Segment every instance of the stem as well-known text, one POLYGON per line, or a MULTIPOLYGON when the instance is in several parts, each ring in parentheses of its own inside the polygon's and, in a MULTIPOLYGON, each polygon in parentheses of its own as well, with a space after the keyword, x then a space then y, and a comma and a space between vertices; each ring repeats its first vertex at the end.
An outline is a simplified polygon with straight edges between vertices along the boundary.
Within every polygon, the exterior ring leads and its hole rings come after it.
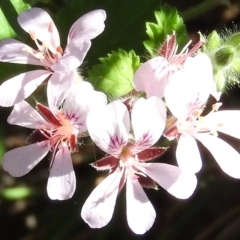
POLYGON ((230 4, 229 0, 206 0, 196 6, 190 8, 182 12, 181 15, 185 21, 187 21, 197 17, 198 16, 211 10, 217 7, 218 6, 222 5, 229 6, 230 4))

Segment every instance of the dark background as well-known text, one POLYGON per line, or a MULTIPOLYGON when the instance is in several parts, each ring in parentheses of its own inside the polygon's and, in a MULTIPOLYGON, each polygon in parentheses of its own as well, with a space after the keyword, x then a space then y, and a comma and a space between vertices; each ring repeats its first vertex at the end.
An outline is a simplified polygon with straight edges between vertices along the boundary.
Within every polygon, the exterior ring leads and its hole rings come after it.
MULTIPOLYGON (((128 227, 126 220, 125 189, 120 193, 112 220, 107 226, 101 229, 92 229, 80 218, 80 211, 84 202, 96 184, 104 175, 89 167, 89 163, 95 160, 92 150, 96 152, 97 156, 102 154, 88 142, 79 147, 79 153, 74 154, 73 158, 77 181, 77 189, 72 199, 65 201, 51 201, 46 194, 46 186, 48 175, 48 157, 44 160, 28 174, 20 178, 13 178, 0 169, 0 240, 64 240, 68 239, 75 240, 121 240, 125 239, 178 240, 234 240, 240 239, 240 181, 232 178, 223 173, 211 155, 200 145, 203 161, 203 168, 197 175, 199 182, 196 190, 192 197, 186 200, 180 200, 173 197, 161 188, 159 191, 145 190, 156 211, 157 217, 153 227, 143 236, 135 235, 128 227), (6 195, 6 190, 14 187, 18 192, 18 189, 27 189, 29 193, 11 196, 6 195)), ((142 42, 148 38, 145 32, 145 22, 154 20, 153 11, 160 9, 160 1, 142 0, 137 1, 127 0, 114 0, 78 1, 82 8, 77 12, 71 10, 72 1, 62 0, 28 1, 33 6, 38 6, 47 10, 54 18, 62 36, 66 36, 68 29, 77 18, 88 11, 100 8, 107 10, 108 17, 104 33, 93 41, 93 45, 85 60, 86 64, 81 69, 82 73, 86 74, 86 67, 98 63, 98 58, 104 56, 111 51, 120 48, 127 50, 134 49, 140 56, 144 56, 145 52, 142 42), (144 9, 143 14, 135 21, 130 21, 135 15, 136 9, 144 9), (133 27, 124 25, 128 22, 127 16, 133 27), (67 25, 59 25, 65 21, 67 25)), ((208 34, 211 30, 216 29, 225 33, 227 28, 239 28, 240 10, 240 1, 194 0, 169 0, 165 1, 178 9, 185 21, 190 38, 196 42, 199 30, 204 34, 208 34)), ((12 108, 0 108, 0 128, 2 141, 6 151, 23 145, 31 131, 16 126, 8 125, 6 120, 12 108)), ((235 87, 222 96, 224 107, 230 109, 239 109, 240 95, 239 89, 235 87)), ((1 82, 11 76, 10 65, 0 63, 0 70, 1 82)), ((159 161, 175 164, 174 145, 159 161)), ((221 136, 239 151, 239 141, 225 136, 221 136)), ((34 94, 42 101, 41 89, 34 94)), ((17 71, 22 72, 21 68, 15 65, 17 71)))

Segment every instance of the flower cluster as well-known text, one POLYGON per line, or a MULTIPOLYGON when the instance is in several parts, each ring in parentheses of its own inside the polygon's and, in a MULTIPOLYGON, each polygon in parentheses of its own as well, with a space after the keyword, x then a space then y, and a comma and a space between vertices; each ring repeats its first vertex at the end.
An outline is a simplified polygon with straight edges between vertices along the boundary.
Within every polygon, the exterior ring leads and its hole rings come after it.
POLYGON ((197 183, 196 173, 200 171, 202 163, 197 141, 208 149, 224 172, 234 178, 240 178, 240 155, 234 148, 218 137, 218 131, 240 140, 240 130, 236 127, 240 121, 240 110, 218 110, 221 105, 220 101, 221 93, 217 91, 213 76, 213 68, 210 58, 199 50, 204 41, 202 37, 192 49, 188 50, 189 44, 177 55, 176 33, 169 36, 158 51, 159 55, 147 61, 138 68, 133 77, 133 91, 121 99, 109 101, 104 93, 94 90, 93 86, 78 74, 77 69, 82 63, 91 45, 91 40, 99 35, 104 30, 106 15, 104 10, 97 10, 87 13, 76 21, 70 29, 65 50, 61 49, 58 31, 51 17, 43 9, 33 8, 19 14, 18 23, 30 36, 37 46, 37 50, 13 39, 7 39, 0 42, 0 61, 41 66, 45 69, 23 73, 4 82, 0 87, 0 105, 4 107, 13 106, 13 110, 8 118, 8 123, 34 129, 31 137, 34 141, 28 145, 17 148, 5 153, 2 160, 3 169, 13 176, 18 177, 25 175, 33 168, 50 152, 50 171, 47 186, 47 192, 50 199, 65 200, 72 197, 76 188, 76 179, 70 154, 77 151, 78 139, 89 134, 92 141, 107 155, 91 164, 96 170, 109 172, 108 176, 94 189, 82 207, 81 216, 92 228, 101 228, 111 220, 118 194, 126 187, 126 212, 128 225, 135 234, 143 234, 151 228, 156 217, 156 213, 143 188, 157 189, 159 185, 176 198, 183 199, 189 198, 195 190, 197 183), (162 136, 171 142, 176 141, 176 165, 154 161, 169 149, 160 145, 162 136), (35 110, 26 100, 41 84, 47 84, 47 106, 37 102, 35 110), (215 98, 215 103, 207 110, 209 96, 215 98))

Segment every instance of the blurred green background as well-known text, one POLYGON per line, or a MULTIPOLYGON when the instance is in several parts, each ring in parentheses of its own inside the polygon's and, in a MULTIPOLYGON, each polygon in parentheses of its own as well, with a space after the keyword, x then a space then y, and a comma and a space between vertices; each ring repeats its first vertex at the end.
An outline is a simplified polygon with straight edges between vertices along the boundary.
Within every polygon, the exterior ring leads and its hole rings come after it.
MULTIPOLYGON (((72 199, 65 201, 51 201, 46 194, 46 187, 48 175, 49 156, 45 159, 26 176, 19 178, 13 178, 0 169, 0 240, 119 240, 136 240, 140 239, 159 240, 236 240, 240 238, 240 180, 236 180, 223 173, 215 161, 202 146, 203 168, 197 175, 199 181, 195 193, 187 200, 177 200, 161 188, 159 191, 145 190, 156 211, 157 217, 153 227, 143 236, 135 235, 128 227, 126 220, 125 191, 121 192, 118 198, 113 218, 107 226, 101 229, 92 229, 80 218, 80 211, 84 202, 97 183, 104 177, 104 173, 97 172, 88 165, 97 157, 101 157, 101 152, 88 142, 79 147, 79 153, 73 154, 74 167, 77 179, 77 189, 72 199), (96 156, 91 152, 95 151, 96 156)), ((95 39, 82 67, 80 72, 85 76, 90 67, 99 62, 98 58, 103 57, 111 51, 122 48, 128 51, 132 49, 145 60, 147 55, 142 42, 148 39, 145 30, 145 22, 154 21, 154 10, 159 10, 161 2, 157 0, 41 0, 29 0, 25 2, 33 6, 41 7, 48 11, 53 18, 60 32, 62 46, 65 46, 68 31, 73 22, 86 12, 99 8, 106 10, 107 16, 105 31, 95 39)), ((185 21, 189 36, 196 43, 199 29, 203 34, 208 34, 211 30, 216 29, 225 33, 228 28, 239 30, 240 8, 240 1, 208 0, 180 0, 161 1, 177 8, 185 21)), ((9 125, 6 120, 12 108, 0 108, 0 155, 9 150, 24 144, 31 131, 20 127, 9 125)), ((21 72, 26 71, 29 67, 19 65, 0 63, 0 78, 1 82, 21 72)), ((231 109, 240 109, 240 92, 237 87, 232 89, 222 97, 224 108, 231 109)), ((174 147, 158 160, 160 161, 175 164, 174 147)), ((225 136, 221 136, 239 151, 239 141, 225 136)), ((42 93, 43 89, 38 89, 33 96, 40 101, 45 101, 42 93)), ((1 7, 5 6, 5 0, 0 0, 1 7)))

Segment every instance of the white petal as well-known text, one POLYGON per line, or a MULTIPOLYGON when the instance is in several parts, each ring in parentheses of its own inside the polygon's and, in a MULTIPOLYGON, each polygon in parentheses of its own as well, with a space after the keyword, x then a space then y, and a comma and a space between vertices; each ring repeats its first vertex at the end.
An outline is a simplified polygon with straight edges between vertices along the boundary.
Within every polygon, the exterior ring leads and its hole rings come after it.
POLYGON ((208 114, 207 116, 203 118, 204 122, 203 123, 207 124, 205 125, 211 129, 209 130, 214 130, 219 131, 226 134, 234 137, 240 139, 240 130, 239 126, 240 120, 240 111, 238 110, 221 110, 223 111, 219 111, 208 114))
POLYGON ((14 39, 5 39, 0 42, 0 61, 5 62, 17 63, 22 64, 29 64, 38 65, 42 66, 43 64, 39 59, 34 56, 34 54, 37 54, 37 51, 33 49, 27 45, 21 42, 14 39))
POLYGON ((56 72, 68 72, 74 70, 76 70, 82 63, 91 45, 91 41, 87 39, 81 38, 77 39, 79 40, 72 41, 67 45, 62 58, 51 66, 51 69, 56 72))
POLYGON ((116 171, 104 179, 92 192, 85 202, 82 208, 81 212, 81 216, 86 223, 92 228, 99 228, 103 227, 108 224, 112 217, 116 201, 117 196, 119 191, 119 186, 120 180, 122 176, 122 172, 121 174, 118 169, 116 171))
POLYGON ((186 92, 186 87, 188 87, 186 82, 185 77, 183 70, 178 70, 172 75, 170 83, 166 86, 164 95, 165 97, 166 104, 170 110, 172 114, 180 120, 185 120, 188 115, 188 104, 191 103, 189 99, 189 94, 194 95, 193 98, 195 97, 195 93, 194 93, 189 90, 187 95, 185 92, 186 92))
POLYGON ((93 108, 97 108, 101 106, 102 105, 106 105, 107 103, 107 99, 104 93, 95 91, 90 83, 82 81, 74 84, 74 85, 71 89, 65 101, 63 106, 63 110, 65 114, 71 121, 71 122, 74 126, 79 132, 79 133, 83 132, 87 130, 86 124, 86 120, 89 110, 93 108))
POLYGON ((129 177, 128 176, 126 187, 127 212, 127 218, 128 224, 132 231, 137 234, 143 234, 149 230, 152 226, 155 220, 156 214, 154 209, 152 205, 139 182, 135 179, 136 180, 133 180, 129 177))
POLYGON ((238 152, 226 142, 214 136, 207 134, 197 134, 196 137, 211 153, 223 171, 230 176, 234 178, 240 178, 240 156, 238 152))
POLYGON ((19 103, 14 105, 14 107, 10 115, 7 120, 9 124, 17 125, 29 128, 35 129, 39 129, 49 125, 49 123, 33 108, 25 101, 23 101, 19 103))
POLYGON ((20 25, 24 30, 30 34, 34 34, 35 35, 37 39, 44 43, 48 43, 50 42, 54 48, 55 49, 60 46, 60 41, 58 31, 52 19, 47 12, 40 8, 32 8, 19 14, 18 19, 18 21, 20 25))
POLYGON ((71 89, 72 86, 75 80, 77 75, 76 71, 71 71, 67 73, 53 73, 50 79, 49 80, 47 87, 47 91, 48 105, 52 112, 56 112, 58 108, 63 102, 71 89))
POLYGON ((8 152, 3 156, 2 161, 3 169, 8 172, 8 173, 14 177, 20 177, 26 174, 40 162, 46 155, 50 149, 49 146, 49 141, 44 141, 37 143, 17 148, 12 150, 8 152))
POLYGON ((106 18, 106 12, 103 10, 98 9, 90 12, 84 15, 77 20, 72 26, 69 32, 68 41, 73 41, 71 40, 75 39, 77 40, 80 36, 80 38, 91 39, 95 38, 97 36, 104 30, 105 26, 104 22, 106 18))
POLYGON ((200 54, 193 58, 189 56, 185 62, 183 69, 175 72, 172 76, 170 82, 166 87, 165 92, 165 97, 166 103, 170 110, 174 116, 181 120, 185 120, 187 116, 204 105, 206 102, 212 90, 213 75, 211 62, 208 56, 204 54, 200 54))
POLYGON ((51 73, 47 71, 43 70, 37 70, 28 72, 19 75, 4 82, 0 87, 0 105, 6 107, 12 106, 17 103, 18 103, 23 100, 30 96, 37 88, 51 73))
POLYGON ((158 56, 160 57, 155 57, 146 62, 141 66, 138 68, 134 75, 133 80, 134 86, 137 91, 141 91, 145 92, 148 98, 152 96, 157 96, 161 98, 165 95, 164 94, 165 88, 169 81, 169 77, 171 76, 174 71, 167 60, 165 58, 158 56))
POLYGON ((92 109, 89 113, 87 119, 87 125, 89 133, 92 139, 99 148, 108 153, 116 157, 118 157, 123 147, 127 144, 129 131, 130 127, 130 122, 129 113, 126 107, 121 101, 115 101, 107 105, 92 109))
POLYGON ((197 180, 196 176, 192 173, 186 172, 181 171, 178 167, 167 164, 161 163, 142 163, 140 167, 138 165, 138 168, 152 179, 171 194, 177 198, 182 199, 186 199, 190 197, 195 189, 196 188, 197 180))
POLYGON ((70 154, 70 152, 67 146, 62 146, 57 152, 55 157, 53 161, 53 164, 51 168, 50 175, 48 179, 47 188, 48 195, 50 199, 55 200, 55 199, 59 200, 63 200, 70 199, 73 195, 75 191, 76 187, 76 179, 75 174, 73 169, 72 160, 70 154))
POLYGON ((134 134, 135 140, 138 145, 138 150, 143 150, 155 144, 160 138, 165 127, 166 119, 166 110, 165 106, 163 102, 160 98, 156 97, 152 97, 147 100, 143 98, 138 99, 135 103, 132 110, 132 126, 134 134))
POLYGON ((200 154, 196 141, 192 136, 186 135, 181 135, 181 137, 179 138, 177 147, 176 152, 176 156, 179 168, 183 171, 188 171, 194 173, 198 173, 202 166, 202 162, 200 154))

